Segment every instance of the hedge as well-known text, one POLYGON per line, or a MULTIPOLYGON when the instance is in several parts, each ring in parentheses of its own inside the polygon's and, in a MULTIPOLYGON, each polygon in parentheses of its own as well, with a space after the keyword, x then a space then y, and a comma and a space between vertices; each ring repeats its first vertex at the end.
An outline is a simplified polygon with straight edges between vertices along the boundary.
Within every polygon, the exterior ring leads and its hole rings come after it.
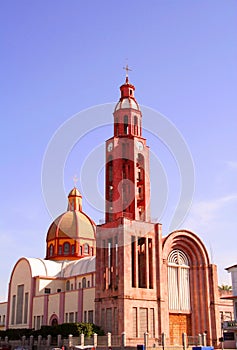
POLYGON ((53 337, 57 336, 59 333, 63 338, 67 338, 69 334, 79 337, 82 333, 87 337, 91 337, 95 332, 99 335, 104 335, 104 331, 97 326, 91 323, 64 323, 59 325, 53 326, 42 326, 40 330, 16 328, 12 329, 12 328, 5 331, 0 331, 0 336, 3 340, 7 336, 9 340, 18 340, 22 338, 22 336, 26 336, 28 339, 32 334, 36 339, 40 335, 45 339, 49 334, 53 337))

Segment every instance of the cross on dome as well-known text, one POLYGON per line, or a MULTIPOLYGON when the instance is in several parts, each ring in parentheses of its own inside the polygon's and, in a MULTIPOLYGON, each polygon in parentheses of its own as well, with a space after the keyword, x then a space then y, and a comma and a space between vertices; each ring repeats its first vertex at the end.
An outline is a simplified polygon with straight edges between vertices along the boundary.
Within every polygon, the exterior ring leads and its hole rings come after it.
POLYGON ((77 184, 77 183, 79 180, 77 176, 78 175, 74 175, 73 179, 74 185, 75 189, 77 184))

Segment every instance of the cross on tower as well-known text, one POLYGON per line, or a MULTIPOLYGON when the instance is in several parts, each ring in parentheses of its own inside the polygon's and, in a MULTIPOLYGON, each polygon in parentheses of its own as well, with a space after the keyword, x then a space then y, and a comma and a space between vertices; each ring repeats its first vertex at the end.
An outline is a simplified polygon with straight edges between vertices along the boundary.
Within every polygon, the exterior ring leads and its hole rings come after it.
POLYGON ((124 67, 122 68, 126 70, 126 76, 128 79, 128 72, 133 70, 129 68, 127 63, 126 67, 124 67))

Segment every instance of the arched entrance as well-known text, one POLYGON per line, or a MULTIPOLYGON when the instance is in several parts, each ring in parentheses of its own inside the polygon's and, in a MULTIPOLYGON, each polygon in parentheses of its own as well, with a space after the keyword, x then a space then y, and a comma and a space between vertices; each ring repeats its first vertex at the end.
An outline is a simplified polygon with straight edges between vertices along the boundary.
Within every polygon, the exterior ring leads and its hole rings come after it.
POLYGON ((50 317, 49 324, 49 325, 53 326, 57 326, 58 324, 58 316, 55 314, 54 314, 50 317))
POLYGON ((58 325, 58 321, 57 318, 53 318, 51 322, 51 326, 57 326, 58 325))

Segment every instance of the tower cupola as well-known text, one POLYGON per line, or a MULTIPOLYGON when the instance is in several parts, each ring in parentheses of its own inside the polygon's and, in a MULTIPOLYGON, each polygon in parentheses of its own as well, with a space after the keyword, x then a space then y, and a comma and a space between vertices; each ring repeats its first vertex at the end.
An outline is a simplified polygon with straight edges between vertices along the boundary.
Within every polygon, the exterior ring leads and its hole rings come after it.
POLYGON ((126 75, 126 79, 124 84, 120 86, 120 90, 121 94, 119 102, 116 104, 115 108, 115 112, 121 109, 125 109, 130 108, 137 110, 140 110, 139 106, 134 96, 135 86, 130 83, 129 80, 128 75, 126 75))

